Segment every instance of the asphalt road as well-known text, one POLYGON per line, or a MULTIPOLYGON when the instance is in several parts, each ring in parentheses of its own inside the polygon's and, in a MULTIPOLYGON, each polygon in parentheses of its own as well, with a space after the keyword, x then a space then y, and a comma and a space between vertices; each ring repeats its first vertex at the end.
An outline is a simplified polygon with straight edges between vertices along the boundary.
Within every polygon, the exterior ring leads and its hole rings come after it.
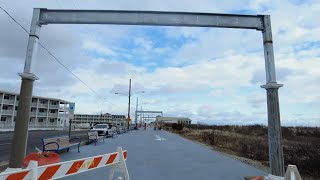
MULTIPOLYGON (((175 134, 164 131, 155 131, 150 128, 146 131, 142 130, 138 131, 131 131, 128 133, 119 135, 117 138, 113 138, 108 139, 104 142, 98 142, 96 147, 92 144, 87 146, 82 146, 80 149, 81 152, 73 151, 61 154, 62 161, 72 160, 104 154, 116 151, 116 147, 121 147, 128 152, 127 165, 131 180, 181 180, 191 180, 200 179, 206 180, 210 179, 215 180, 237 180, 242 179, 246 176, 262 176, 268 174, 251 166, 243 163, 239 161, 223 155, 221 153, 210 150, 199 144, 183 138, 175 134)), ((66 177, 63 179, 75 179, 79 180, 94 179, 106 179, 109 175, 110 166, 66 177)))
MULTIPOLYGON (((37 147, 42 150, 42 146, 41 139, 42 137, 46 137, 62 135, 68 135, 68 131, 30 131, 28 134, 27 153, 27 154, 31 152, 35 152, 35 147, 37 147)), ((9 160, 11 151, 12 140, 13 136, 13 132, 1 132, 0 135, 0 162, 7 161, 9 160)), ((86 133, 88 131, 72 131, 71 134, 72 137, 79 137, 84 140, 87 138, 86 133)))

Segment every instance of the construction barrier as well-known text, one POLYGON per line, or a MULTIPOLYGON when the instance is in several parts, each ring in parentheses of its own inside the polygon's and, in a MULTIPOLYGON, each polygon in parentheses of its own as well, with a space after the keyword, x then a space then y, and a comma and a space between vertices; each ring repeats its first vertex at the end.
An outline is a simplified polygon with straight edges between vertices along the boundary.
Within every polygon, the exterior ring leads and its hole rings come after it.
POLYGON ((247 177, 244 179, 251 180, 302 180, 301 176, 296 166, 294 165, 288 165, 286 172, 284 177, 276 176, 270 174, 267 176, 259 176, 251 177, 247 177))
POLYGON ((92 170, 103 167, 111 166, 111 172, 110 170, 109 180, 112 180, 115 172, 123 173, 125 179, 130 180, 127 168, 125 161, 127 157, 127 151, 123 151, 121 147, 117 147, 117 152, 96 156, 80 159, 58 163, 42 166, 38 166, 38 161, 31 161, 26 169, 18 170, 19 171, 5 172, 0 174, 0 180, 26 180, 24 179, 37 180, 56 179, 65 177, 92 170))

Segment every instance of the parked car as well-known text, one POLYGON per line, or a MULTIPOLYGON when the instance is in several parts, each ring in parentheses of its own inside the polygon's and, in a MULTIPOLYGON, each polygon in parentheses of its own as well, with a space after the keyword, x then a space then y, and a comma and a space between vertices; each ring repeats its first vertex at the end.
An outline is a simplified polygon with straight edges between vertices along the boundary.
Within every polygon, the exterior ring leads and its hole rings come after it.
POLYGON ((136 126, 135 124, 131 124, 129 127, 129 130, 134 130, 136 126))
POLYGON ((110 128, 112 129, 110 129, 113 134, 118 134, 118 128, 114 126, 112 127, 110 128))
POLYGON ((107 135, 112 134, 112 131, 110 126, 109 125, 109 124, 98 124, 92 129, 90 130, 93 131, 97 131, 99 136, 109 136, 107 135))

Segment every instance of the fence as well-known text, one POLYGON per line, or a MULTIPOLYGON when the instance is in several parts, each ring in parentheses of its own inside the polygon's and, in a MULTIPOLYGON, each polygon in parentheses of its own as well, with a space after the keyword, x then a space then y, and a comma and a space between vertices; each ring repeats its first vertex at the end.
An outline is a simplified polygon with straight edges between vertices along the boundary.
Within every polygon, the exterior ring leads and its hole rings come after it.
POLYGON ((109 180, 112 180, 115 172, 119 172, 123 173, 125 179, 130 180, 127 168, 125 161, 127 157, 127 151, 123 151, 121 147, 117 147, 117 152, 91 157, 75 160, 58 163, 42 166, 38 166, 37 161, 31 161, 26 169, 10 172, 5 172, 0 174, 0 180, 19 180, 26 179, 35 180, 56 179, 74 175, 80 173, 85 172, 99 168, 109 166, 111 166, 110 177, 109 175, 109 180))

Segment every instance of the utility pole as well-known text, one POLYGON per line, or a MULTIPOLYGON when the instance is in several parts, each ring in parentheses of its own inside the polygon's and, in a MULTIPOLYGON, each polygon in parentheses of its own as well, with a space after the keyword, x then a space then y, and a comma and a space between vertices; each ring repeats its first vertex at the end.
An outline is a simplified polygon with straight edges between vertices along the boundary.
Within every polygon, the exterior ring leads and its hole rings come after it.
POLYGON ((72 121, 73 120, 69 119, 69 131, 68 134, 70 140, 71 138, 71 127, 72 121))
POLYGON ((136 105, 135 118, 135 129, 138 129, 137 117, 138 105, 138 96, 136 100, 136 105))
POLYGON ((129 97, 128 106, 128 128, 127 126, 128 130, 130 126, 130 110, 131 96, 131 80, 130 78, 129 85, 129 92, 128 99, 129 97))
MULTIPOLYGON (((141 114, 140 112, 140 126, 142 126, 142 119, 143 113, 141 114)), ((141 104, 141 109, 140 109, 142 112, 142 106, 141 104)))

